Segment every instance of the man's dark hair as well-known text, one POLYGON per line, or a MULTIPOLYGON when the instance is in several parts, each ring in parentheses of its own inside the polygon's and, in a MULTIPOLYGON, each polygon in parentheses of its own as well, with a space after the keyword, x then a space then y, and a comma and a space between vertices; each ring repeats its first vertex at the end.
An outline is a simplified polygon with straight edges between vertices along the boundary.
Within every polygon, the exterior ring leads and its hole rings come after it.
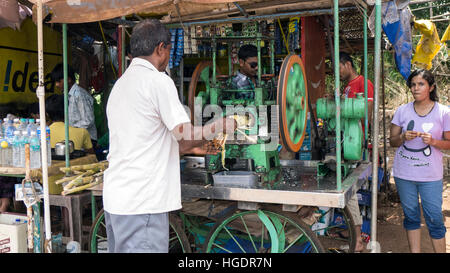
POLYGON ((243 60, 246 61, 247 59, 248 58, 253 57, 257 57, 258 55, 257 47, 253 45, 247 44, 249 45, 244 45, 241 47, 240 48, 238 54, 238 58, 243 60))
MULTIPOLYGON (((58 63, 54 68, 51 73, 51 77, 54 81, 58 81, 64 78, 64 70, 63 63, 58 63)), ((68 77, 71 78, 74 83, 75 81, 75 74, 73 69, 69 64, 68 66, 68 77)))
POLYGON ((354 65, 353 60, 349 54, 345 52, 340 52, 339 55, 340 56, 339 59, 340 63, 344 64, 344 66, 346 62, 350 62, 353 69, 354 67, 355 69, 354 65))
POLYGON ((39 108, 39 103, 37 102, 35 103, 33 103, 28 106, 28 116, 31 117, 31 114, 38 114, 40 113, 39 108))
POLYGON ((171 43, 171 36, 170 32, 159 20, 153 19, 146 19, 137 24, 133 29, 130 41, 130 50, 132 57, 144 56, 148 56, 152 55, 155 49, 160 43, 164 43, 164 47, 171 43))
POLYGON ((423 69, 419 69, 414 71, 409 75, 409 76, 406 82, 407 86, 411 89, 411 82, 413 78, 417 76, 421 76, 423 79, 427 81, 431 88, 434 84, 434 88, 432 92, 430 92, 429 96, 430 100, 437 102, 439 101, 439 98, 437 94, 437 87, 434 76, 431 71, 423 69))
POLYGON ((51 96, 46 99, 46 111, 52 121, 64 121, 64 97, 65 96, 56 94, 51 96))

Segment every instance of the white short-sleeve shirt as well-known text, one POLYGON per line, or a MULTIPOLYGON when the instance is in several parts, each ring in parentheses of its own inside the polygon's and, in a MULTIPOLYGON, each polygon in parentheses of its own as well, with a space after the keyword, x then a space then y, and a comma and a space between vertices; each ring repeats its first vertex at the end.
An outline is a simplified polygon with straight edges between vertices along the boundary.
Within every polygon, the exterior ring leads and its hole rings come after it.
POLYGON ((103 195, 104 209, 111 214, 125 215, 159 213, 181 209, 181 197, 179 151, 178 143, 171 131, 179 124, 190 122, 188 115, 178 98, 177 90, 172 79, 164 73, 159 71, 148 61, 141 58, 134 58, 126 71, 115 83, 108 100, 107 109, 110 143, 108 158, 109 166, 104 175, 103 195))

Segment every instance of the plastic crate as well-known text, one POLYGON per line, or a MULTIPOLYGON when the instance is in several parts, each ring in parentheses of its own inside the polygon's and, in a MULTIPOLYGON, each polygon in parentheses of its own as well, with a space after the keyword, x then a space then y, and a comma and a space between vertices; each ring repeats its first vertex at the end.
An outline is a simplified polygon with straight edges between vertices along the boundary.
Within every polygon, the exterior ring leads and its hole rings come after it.
POLYGON ((359 205, 366 206, 371 206, 371 192, 369 191, 363 190, 359 190, 357 193, 358 203, 359 205))
MULTIPOLYGON (((384 175, 384 169, 381 167, 379 167, 378 170, 378 190, 380 190, 381 185, 383 181, 384 175)), ((368 178, 369 182, 372 182, 372 176, 371 174, 368 178)))

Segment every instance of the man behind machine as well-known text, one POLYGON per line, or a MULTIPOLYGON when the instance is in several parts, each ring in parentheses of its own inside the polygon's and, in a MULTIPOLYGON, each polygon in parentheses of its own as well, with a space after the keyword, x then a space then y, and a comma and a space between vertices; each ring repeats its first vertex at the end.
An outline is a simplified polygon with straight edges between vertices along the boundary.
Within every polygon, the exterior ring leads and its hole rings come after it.
POLYGON ((180 161, 179 153, 190 153, 209 142, 204 139, 211 139, 220 132, 224 132, 223 123, 227 124, 226 133, 233 132, 236 127, 234 119, 220 118, 205 126, 194 129, 186 112, 178 98, 177 90, 172 79, 164 73, 170 58, 171 42, 170 32, 157 20, 144 20, 135 26, 130 41, 130 47, 133 58, 129 67, 114 85, 107 103, 107 113, 110 138, 110 150, 108 156, 109 166, 104 175, 103 199, 109 252, 168 252, 169 236, 169 216, 168 212, 181 209, 180 161))
MULTIPOLYGON (((257 48, 256 46, 248 44, 249 45, 244 45, 240 48, 238 53, 239 63, 240 68, 233 77, 231 83, 231 88, 234 89, 254 90, 257 82, 256 78, 258 69, 257 48)), ((236 95, 237 99, 247 98, 245 99, 254 99, 254 92, 242 92, 236 95)))
MULTIPOLYGON (((347 98, 355 98, 357 93, 361 93, 364 94, 364 78, 362 75, 358 75, 356 71, 354 66, 353 61, 350 55, 344 52, 340 52, 340 77, 347 85, 344 90, 344 94, 341 95, 347 98)), ((360 211, 356 194, 351 197, 351 198, 347 204, 347 206, 351 213, 353 217, 355 226, 356 234, 356 241, 355 252, 361 252, 364 248, 361 236, 361 228, 363 221, 360 211)), ((368 82, 368 116, 369 128, 370 128, 373 106, 373 85, 369 79, 368 82)), ((364 135, 364 121, 362 121, 362 129, 364 135)))

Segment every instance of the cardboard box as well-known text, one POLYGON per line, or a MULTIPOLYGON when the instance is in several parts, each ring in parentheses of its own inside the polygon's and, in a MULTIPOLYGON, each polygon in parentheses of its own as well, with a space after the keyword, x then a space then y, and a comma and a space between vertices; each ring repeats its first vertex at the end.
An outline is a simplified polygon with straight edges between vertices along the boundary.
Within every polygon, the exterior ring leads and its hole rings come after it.
POLYGON ((0 213, 0 253, 27 253, 27 216, 22 214, 4 213, 0 213))
POLYGON ((331 220, 335 217, 333 216, 334 212, 335 211, 331 208, 327 207, 319 207, 317 213, 319 213, 323 215, 318 221, 312 225, 311 230, 317 232, 315 233, 322 236, 325 235, 326 228, 330 225, 331 220))

